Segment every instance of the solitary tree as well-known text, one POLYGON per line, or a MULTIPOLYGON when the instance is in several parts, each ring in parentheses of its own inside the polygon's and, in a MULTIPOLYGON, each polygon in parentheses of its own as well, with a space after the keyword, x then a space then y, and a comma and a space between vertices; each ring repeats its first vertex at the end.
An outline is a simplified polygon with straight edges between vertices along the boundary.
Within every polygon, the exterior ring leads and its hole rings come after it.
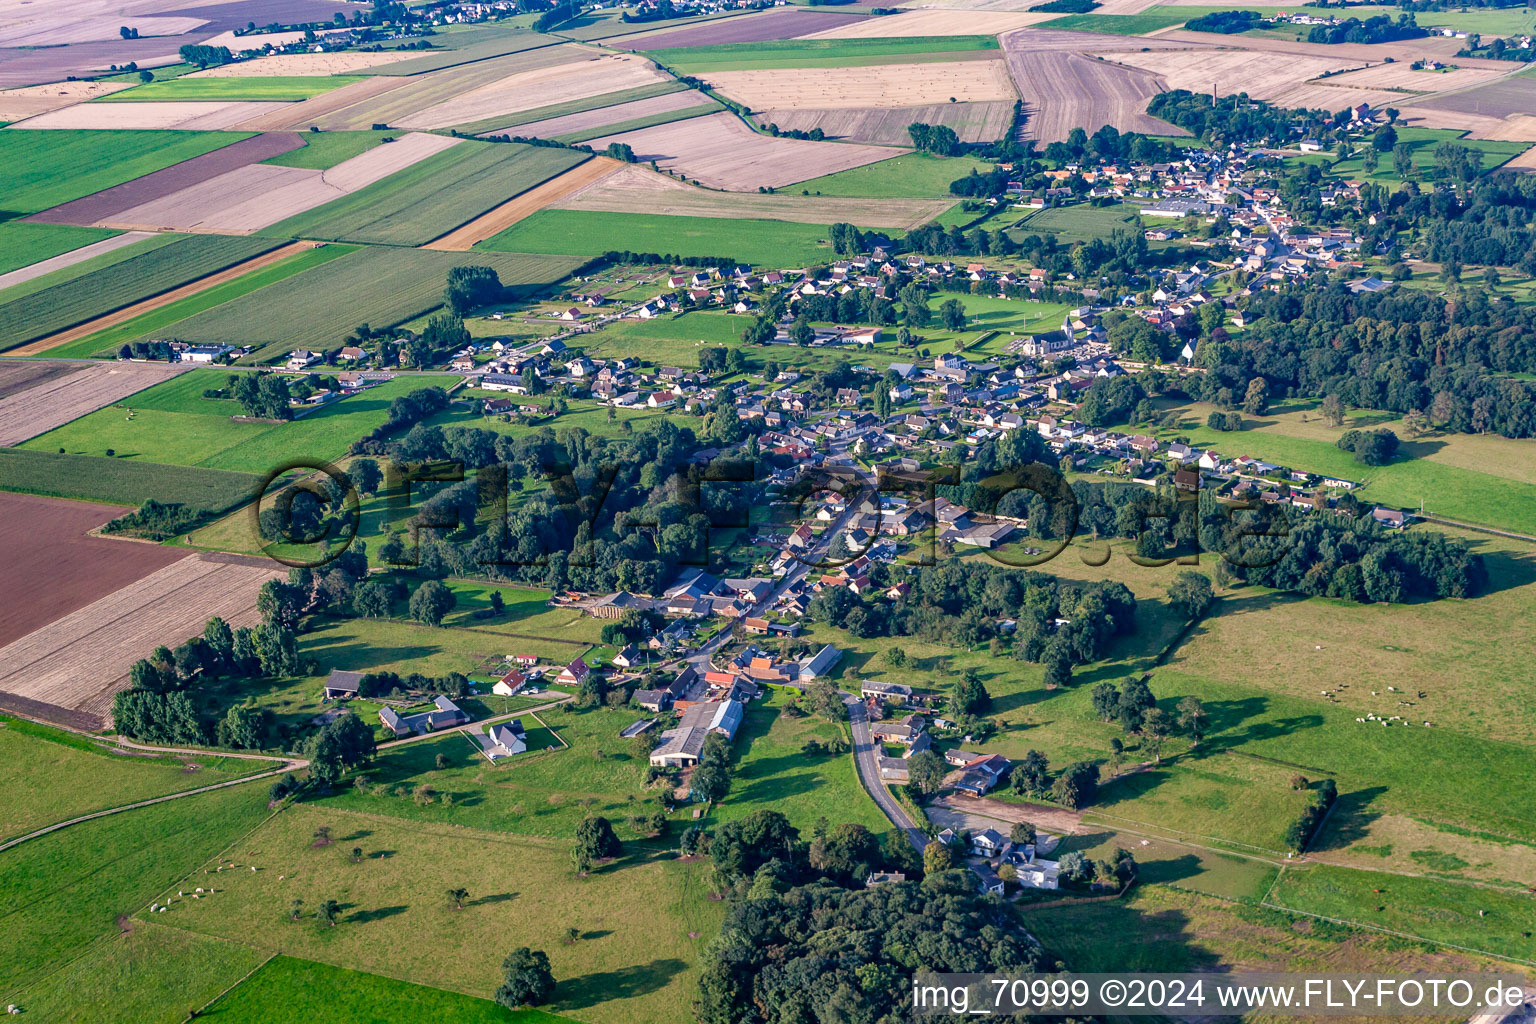
POLYGON ((422 584, 410 598, 408 611, 412 619, 430 626, 440 626, 447 613, 452 610, 456 603, 456 599, 452 591, 437 580, 428 580, 422 584))
POLYGON ((469 893, 467 889, 462 887, 452 888, 447 890, 447 897, 453 903, 456 910, 462 910, 465 902, 469 898, 469 893))
POLYGON ((1202 738, 1208 716, 1203 704, 1197 696, 1189 695, 1181 699, 1177 707, 1179 725, 1198 743, 1202 738))
POLYGON ((291 901, 290 908, 290 921, 295 922, 299 921, 302 913, 303 899, 296 898, 291 901))
POLYGON ((925 874, 930 876, 938 874, 950 868, 953 862, 953 854, 947 845, 937 840, 930 840, 924 848, 923 861, 925 874))
POLYGON ((555 985, 547 955, 543 952, 532 950, 528 947, 520 947, 507 956, 503 964, 504 981, 495 994, 496 1001, 503 1006, 513 1009, 526 1006, 535 1006, 545 1003, 553 993, 555 985))
POLYGON ((340 904, 336 901, 332 899, 327 899, 321 905, 316 915, 329 924, 332 928, 336 925, 341 909, 340 904))

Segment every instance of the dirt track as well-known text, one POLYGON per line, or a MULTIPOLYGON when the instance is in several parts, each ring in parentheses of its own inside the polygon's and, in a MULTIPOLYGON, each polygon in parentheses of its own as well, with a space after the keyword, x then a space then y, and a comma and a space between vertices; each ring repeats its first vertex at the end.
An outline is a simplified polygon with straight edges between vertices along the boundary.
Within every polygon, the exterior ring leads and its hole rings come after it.
POLYGON ((86 323, 6 352, 9 356, 40 355, 51 349, 125 322, 141 314, 154 310, 275 263, 284 258, 315 247, 320 243, 301 240, 235 265, 231 267, 86 323))
POLYGON ((622 162, 605 157, 594 157, 560 175, 501 204, 477 218, 426 244, 422 248, 446 251, 469 251, 475 244, 490 238, 527 217, 605 178, 626 166, 622 162))

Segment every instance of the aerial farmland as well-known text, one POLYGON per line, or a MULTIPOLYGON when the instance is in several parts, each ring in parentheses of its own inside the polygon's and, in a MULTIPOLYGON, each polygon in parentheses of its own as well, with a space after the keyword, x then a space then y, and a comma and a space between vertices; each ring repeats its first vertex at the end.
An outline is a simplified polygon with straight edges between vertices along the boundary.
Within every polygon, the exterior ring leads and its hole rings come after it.
MULTIPOLYGON (((1525 638, 1536 631, 1536 23, 1525 5, 1174 0, 490 0, 0 0, 0 826, 0 1005, 20 1020, 130 1024, 462 1021, 471 1024, 852 1024, 921 1016, 927 973, 1029 980, 1100 973, 1149 989, 1170 973, 1210 989, 1281 975, 1305 1021, 1325 1017, 1306 986, 1336 976, 1476 982, 1484 1001, 1371 1007, 1413 1021, 1517 1024, 1536 1011, 1536 679, 1525 638)), ((1074 1006, 1075 1019, 1120 1019, 1109 1004, 1074 1006)))

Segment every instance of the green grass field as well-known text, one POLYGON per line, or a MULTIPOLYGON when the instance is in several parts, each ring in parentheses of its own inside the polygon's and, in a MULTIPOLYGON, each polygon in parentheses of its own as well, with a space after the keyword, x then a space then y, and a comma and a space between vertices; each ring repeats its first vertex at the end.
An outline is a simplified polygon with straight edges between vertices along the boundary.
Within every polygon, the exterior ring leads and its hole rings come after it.
POLYGON ((9 448, 0 450, 0 489, 132 506, 152 497, 164 502, 182 504, 209 513, 220 513, 252 499, 263 481, 256 475, 113 458, 83 456, 9 448))
MULTIPOLYGON (((1531 143, 1466 138, 1464 132, 1446 129, 1398 128, 1398 142, 1407 145, 1413 155, 1416 169, 1412 177, 1421 182, 1432 179, 1435 173, 1434 148, 1443 142, 1450 142, 1480 151, 1483 155, 1483 170, 1490 171, 1530 148, 1531 143)), ((1405 179, 1396 173, 1391 160, 1381 160, 1375 172, 1366 172, 1360 155, 1339 162, 1334 154, 1313 153, 1287 159, 1331 167, 1331 173, 1347 178, 1365 180, 1392 186, 1400 185, 1405 179)))
POLYGON ((1522 890, 1498 890, 1406 876, 1314 865, 1303 868, 1287 867, 1266 902, 1270 905, 1327 917, 1358 921, 1373 927, 1475 951, 1536 963, 1536 940, 1532 936, 1532 924, 1536 919, 1536 898, 1522 890))
POLYGON ((277 243, 268 239, 196 235, 141 253, 66 282, 0 304, 0 350, 21 345, 67 329, 226 268, 274 248, 277 243))
POLYGON ((372 131, 326 131, 303 133, 301 137, 305 144, 300 148, 267 159, 262 163, 300 168, 326 170, 346 160, 359 155, 382 143, 384 139, 398 136, 398 132, 372 131))
POLYGON ((147 312, 117 325, 49 350, 46 355, 59 358, 83 358, 95 355, 114 355, 122 345, 151 334, 175 334, 167 329, 187 318, 268 285, 308 270, 354 251, 356 246, 331 244, 290 256, 265 267, 147 312))
POLYGON ((246 362, 260 362, 284 356, 294 348, 326 349, 335 345, 362 322, 378 330, 415 319, 440 307, 448 268, 469 264, 492 266, 514 295, 539 291, 563 278, 580 263, 579 259, 509 253, 463 253, 371 246, 242 296, 178 323, 176 337, 195 343, 226 342, 259 346, 246 362))
POLYGON ((330 76, 280 76, 184 77, 147 83, 103 97, 99 102, 178 101, 301 101, 362 80, 361 76, 334 75, 330 76))
POLYGON ((282 424, 234 422, 230 417, 244 413, 234 400, 201 398, 203 390, 225 386, 227 371, 207 370, 183 374, 114 405, 89 414, 25 443, 28 450, 53 453, 62 448, 72 455, 102 455, 107 448, 116 451, 116 458, 226 470, 241 473, 265 474, 285 460, 300 458, 337 459, 348 446, 384 421, 388 405, 395 397, 422 387, 452 384, 452 376, 403 376, 325 406, 297 420, 282 424))
POLYGON ((34 213, 119 184, 249 137, 249 133, 166 131, 57 131, 7 131, 0 138, 0 211, 11 214, 34 213))
POLYGON ((481 244, 483 250, 530 252, 589 258, 611 250, 629 250, 682 256, 719 257, 762 266, 784 266, 825 261, 833 255, 825 227, 778 221, 544 209, 481 244))
POLYGON ((709 900, 704 881, 706 866, 636 851, 580 880, 572 876, 567 843, 510 836, 503 833, 410 822, 323 806, 298 805, 272 819, 237 853, 236 869, 219 875, 219 892, 205 900, 179 900, 155 922, 245 942, 253 946, 482 998, 489 997, 501 979, 500 960, 515 947, 525 945, 548 952, 559 987, 547 1009, 597 1024, 670 1024, 685 1017, 696 994, 696 963, 722 917, 725 905, 709 900), (311 911, 327 898, 344 906, 334 928, 314 919, 311 911), (443 893, 450 887, 465 887, 471 894, 463 910, 456 910, 443 893), (331 829, 332 845, 315 847, 312 833, 321 826, 331 829), (308 915, 296 923, 289 920, 291 901, 298 898, 308 915), (568 927, 582 937, 567 945, 562 939, 568 927), (361 863, 352 863, 352 847, 362 849, 361 863))
MULTIPOLYGON (((35 294, 174 243, 187 235, 165 233, 144 238, 80 262, 13 285, 0 291, 0 303, 8 303, 29 295, 35 294)), ((12 222, 8 226, 16 227, 29 226, 21 222, 12 222)))
POLYGON ((768 68, 813 68, 896 63, 935 54, 972 54, 976 51, 999 49, 995 35, 957 36, 851 39, 794 39, 748 43, 737 43, 648 51, 645 55, 681 74, 695 74, 716 71, 768 68))
POLYGON ((500 203, 581 163, 587 155, 569 150, 470 141, 459 144, 340 199, 261 230, 266 236, 315 238, 419 246, 471 220, 500 203))
POLYGON ((432 1020, 451 1020, 459 1024, 560 1024, 566 1019, 536 1010, 511 1011, 487 999, 477 998, 380 976, 286 956, 275 956, 244 982, 203 1011, 222 1024, 263 1024, 281 1018, 324 1019, 332 1024, 374 1024, 379 1021, 421 1017, 432 1020))
POLYGON ((914 198, 950 197, 949 186, 953 181, 967 176, 974 170, 983 173, 993 165, 968 157, 946 158, 914 153, 808 180, 790 188, 807 191, 814 195, 847 197, 914 198))
POLYGON ((216 757, 174 758, 114 756, 104 747, 80 736, 0 715, 0 785, 10 795, 0 812, 0 839, 11 838, 64 819, 156 796, 217 783, 266 767, 262 762, 216 757))
MULTIPOLYGON (((1128 15, 1097 14, 1093 13, 1069 15, 1040 23, 1052 29, 1122 35, 1140 35, 1171 27, 1203 13, 1203 9, 1174 6, 1162 6, 1153 8, 1140 14, 1128 15)), ((1212 8, 1221 11, 1227 8, 1212 8)))
POLYGON ((9 989, 81 954, 92 942, 121 930, 117 920, 129 917, 202 862, 247 833, 266 817, 267 787, 259 782, 175 800, 76 825, 18 846, 0 858, 0 988, 9 989))
POLYGON ((0 274, 5 274, 119 234, 116 230, 60 225, 33 224, 22 222, 0 222, 0 274))
POLYGON ((187 1008, 202 1005, 237 983, 269 955, 242 944, 137 921, 127 932, 101 937, 75 959, 47 968, 39 977, 0 996, 25 1008, 25 1012, 46 1020, 94 1021, 98 1024, 180 1024, 187 1019, 187 1008))
POLYGON ((1108 239, 1114 232, 1137 228, 1139 224, 1139 217, 1134 208, 1126 206, 1095 207, 1083 205, 1039 210, 1021 219, 1010 231, 1015 237, 1028 234, 1054 235, 1065 244, 1097 238, 1108 239))

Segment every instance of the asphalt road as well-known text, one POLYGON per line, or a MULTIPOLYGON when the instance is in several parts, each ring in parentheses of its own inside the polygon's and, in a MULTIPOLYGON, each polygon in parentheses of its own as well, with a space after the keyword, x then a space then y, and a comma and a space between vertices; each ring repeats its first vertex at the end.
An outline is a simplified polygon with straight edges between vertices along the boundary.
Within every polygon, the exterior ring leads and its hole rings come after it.
POLYGON ((890 793, 880 777, 877 760, 879 747, 875 744, 870 731, 866 707, 860 699, 852 695, 844 694, 849 711, 855 761, 861 781, 881 810, 894 825, 904 831, 920 853, 928 842, 927 837, 890 793))

